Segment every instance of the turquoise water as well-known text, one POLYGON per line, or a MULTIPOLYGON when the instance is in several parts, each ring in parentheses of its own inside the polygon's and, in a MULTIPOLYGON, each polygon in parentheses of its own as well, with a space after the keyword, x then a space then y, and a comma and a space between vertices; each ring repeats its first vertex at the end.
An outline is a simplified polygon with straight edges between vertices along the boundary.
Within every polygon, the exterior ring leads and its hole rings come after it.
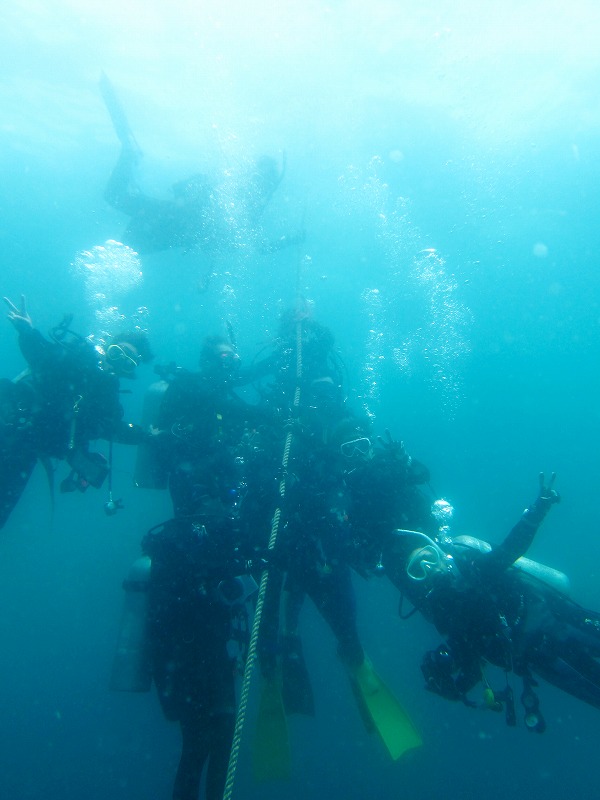
MULTIPOLYGON (((350 405, 370 411, 380 432, 388 427, 431 471, 434 491, 455 503, 457 529, 498 541, 536 494, 538 472, 556 471, 563 502, 550 512, 530 555, 569 573, 576 599, 598 609, 599 359, 598 187, 600 176, 600 106, 598 102, 600 11, 593 2, 460 3, 356 2, 207 2, 200 11, 185 3, 58 0, 45 4, 7 0, 0 12, 3 62, 0 124, 2 293, 15 300, 24 292, 34 322, 44 332, 72 311, 76 330, 102 337, 125 321, 147 327, 159 361, 195 368, 200 340, 232 323, 246 364, 272 340, 280 311, 294 303, 297 284, 317 319, 332 328, 345 364, 350 405), (235 199, 239 179, 254 158, 266 153, 287 164, 286 176, 263 216, 263 234, 270 239, 305 228, 303 245, 260 256, 247 229, 238 227, 210 253, 169 252, 137 257, 120 244, 127 218, 106 204, 102 192, 120 149, 97 83, 103 70, 112 79, 141 150, 139 180, 147 193, 168 198, 172 183, 200 171, 235 199)), ((161 718, 156 698, 110 695, 107 685, 120 611, 121 583, 145 530, 170 513, 165 495, 131 488, 132 452, 117 447, 115 483, 126 509, 111 519, 103 515, 104 492, 57 497, 53 521, 45 475, 37 472, 0 538, 0 794, 14 798, 167 798, 177 760, 178 732, 161 718)), ((291 721, 295 779, 289 784, 257 789, 250 778, 248 747, 243 748, 235 795, 244 798, 371 797, 450 798, 597 798, 595 767, 598 713, 544 685, 538 691, 549 730, 541 737, 506 728, 500 716, 456 706, 424 692, 418 664, 439 637, 418 618, 400 622, 396 596, 384 581, 357 581, 361 631, 371 657, 419 725, 425 746, 394 765, 362 729, 329 632, 311 608, 305 612, 305 648, 316 689, 317 719, 291 721)), ((0 341, 4 377, 14 377, 24 366, 8 321, 0 341)), ((151 374, 147 369, 123 399, 128 418, 136 421, 151 374)))

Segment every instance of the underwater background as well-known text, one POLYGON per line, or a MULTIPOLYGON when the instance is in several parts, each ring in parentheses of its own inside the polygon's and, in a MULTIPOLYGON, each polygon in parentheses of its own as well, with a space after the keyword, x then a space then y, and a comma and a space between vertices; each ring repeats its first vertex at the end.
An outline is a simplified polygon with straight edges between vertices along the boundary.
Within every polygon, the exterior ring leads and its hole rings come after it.
MULTIPOLYGON (((378 433, 388 429, 431 469, 432 497, 444 496, 456 507, 454 530, 499 542, 536 494, 538 473, 555 471, 562 500, 545 521, 528 555, 568 573, 576 601, 600 608, 599 328, 600 6, 593 0, 464 1, 352 0, 164 2, 157 0, 5 0, 0 11, 2 74, 0 82, 0 227, 1 293, 16 301, 25 293, 34 324, 45 332, 72 311, 74 330, 101 338, 125 323, 147 328, 158 361, 196 369, 200 340, 231 323, 245 364, 274 340, 279 314, 301 295, 317 320, 331 327, 346 368, 348 405, 371 412, 378 433), (305 229, 302 245, 259 256, 240 229, 233 244, 204 254, 175 251, 138 257, 119 242, 127 221, 102 196, 120 148, 98 86, 104 70, 119 95, 141 150, 140 182, 147 193, 168 198, 171 184, 198 171, 230 184, 254 158, 267 154, 287 163, 286 176, 262 218, 265 235, 273 239, 305 229)), ((104 516, 105 490, 56 496, 54 514, 45 474, 39 466, 0 537, 0 796, 17 800, 168 799, 179 754, 178 727, 162 719, 156 696, 111 694, 107 686, 121 612, 122 582, 145 531, 171 513, 167 493, 132 487, 133 449, 115 446, 114 490, 126 506, 115 517, 104 516)), ((510 730, 501 715, 450 703, 424 691, 419 659, 440 638, 419 616, 400 621, 397 594, 384 579, 356 580, 361 636, 379 672, 406 706, 424 738, 424 746, 392 764, 379 741, 364 732, 330 632, 308 603, 303 618, 305 652, 316 693, 317 717, 290 719, 295 774, 291 782, 257 787, 251 777, 252 700, 234 792, 239 798, 388 798, 598 798, 598 711, 542 683, 538 692, 548 728, 543 737, 530 734, 521 721, 510 730)), ((25 368, 9 321, 0 326, 1 376, 12 378, 25 368)), ((144 391, 155 377, 147 367, 123 400, 127 420, 140 421, 144 391)))

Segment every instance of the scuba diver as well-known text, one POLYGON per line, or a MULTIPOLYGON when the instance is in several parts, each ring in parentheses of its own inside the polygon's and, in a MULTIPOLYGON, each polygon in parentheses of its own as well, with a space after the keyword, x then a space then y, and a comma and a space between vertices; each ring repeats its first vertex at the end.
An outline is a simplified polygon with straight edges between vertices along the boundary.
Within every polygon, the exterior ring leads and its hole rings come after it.
MULTIPOLYGON (((71 472, 60 484, 61 492, 84 491, 91 485, 99 489, 110 474, 110 463, 103 455, 89 450, 91 441, 99 439, 125 444, 139 444, 147 434, 139 427, 125 422, 119 398, 119 379, 134 379, 139 364, 151 360, 153 356, 145 333, 136 330, 117 334, 104 348, 94 347, 90 341, 71 331, 69 327, 72 317, 68 317, 51 331, 51 341, 34 328, 22 295, 20 307, 4 297, 9 310, 8 318, 18 332, 20 349, 28 365, 28 370, 14 381, 3 380, 1 388, 2 405, 0 448, 2 484, 0 503, 0 528, 4 525, 20 497, 38 459, 44 464, 52 487, 54 470, 50 459, 65 460, 71 472)), ((111 497, 104 509, 111 515, 119 505, 111 497)))
POLYGON ((434 521, 431 514, 430 501, 420 487, 429 484, 430 474, 427 467, 407 452, 403 442, 393 439, 388 429, 383 436, 373 437, 367 428, 357 429, 340 444, 340 450, 344 463, 344 480, 348 496, 347 515, 351 533, 347 558, 355 571, 365 579, 374 574, 383 574, 382 553, 391 529, 400 526, 418 531, 433 532, 434 521))
MULTIPOLYGON (((240 491, 244 496, 245 515, 251 503, 246 501, 249 476, 242 481, 241 488, 235 489, 240 478, 240 465, 247 469, 245 458, 249 456, 256 459, 264 457, 269 449, 275 419, 270 408, 245 402, 235 390, 245 382, 240 379, 241 362, 236 348, 228 338, 216 335, 205 338, 200 355, 200 372, 177 370, 163 397, 154 434, 158 456, 169 475, 168 484, 175 516, 180 517, 201 513, 210 515, 213 504, 222 516, 224 503, 229 502, 233 507, 241 501, 240 491), (231 488, 223 495, 225 485, 231 488)), ((253 490, 259 490, 258 476, 263 474, 264 468, 255 463, 252 484, 253 490)))
POLYGON ((136 179, 136 169, 143 154, 130 128, 121 104, 109 79, 103 74, 100 83, 101 91, 121 145, 121 153, 105 189, 105 200, 114 208, 131 218, 121 240, 141 255, 180 247, 187 252, 214 252, 226 246, 237 246, 243 233, 247 234, 259 252, 269 253, 303 241, 303 235, 289 235, 270 242, 259 235, 261 216, 285 176, 285 156, 281 168, 272 157, 263 156, 256 160, 234 191, 223 185, 213 185, 207 176, 199 173, 177 182, 172 187, 173 199, 161 199, 149 196, 142 192, 136 179))
POLYGON ((500 545, 495 547, 474 537, 450 535, 451 506, 442 500, 433 513, 445 517, 437 535, 431 538, 422 533, 398 530, 389 537, 383 556, 383 562, 390 579, 414 607, 409 614, 419 611, 445 638, 437 649, 426 654, 421 667, 429 690, 451 700, 460 700, 470 707, 476 705, 467 694, 480 682, 484 688, 484 705, 496 711, 505 710, 507 724, 516 725, 511 672, 523 679, 521 699, 525 711, 524 718, 528 730, 541 733, 546 727, 537 696, 535 675, 596 708, 600 707, 600 614, 581 607, 568 596, 568 579, 563 574, 523 557, 548 511, 561 498, 553 487, 554 473, 547 485, 541 474, 539 495, 500 545), (485 674, 486 662, 505 671, 506 686, 498 692, 492 689, 485 674))
POLYGON ((148 591, 148 636, 151 671, 164 717, 169 721, 178 721, 181 733, 181 753, 173 787, 172 800, 197 800, 203 772, 206 766, 206 800, 222 799, 233 734, 236 705, 234 682, 238 659, 230 653, 229 642, 237 643, 241 659, 247 646, 247 617, 244 588, 239 576, 247 567, 237 560, 239 530, 230 516, 220 520, 199 515, 197 517, 175 518, 149 531, 142 543, 142 551, 151 561, 148 591))
POLYGON ((264 550, 277 493, 276 470, 270 463, 268 417, 261 408, 245 403, 235 392, 240 361, 234 345, 224 337, 212 336, 203 341, 198 374, 178 369, 164 394, 153 439, 159 459, 167 473, 175 518, 152 529, 142 541, 142 551, 150 558, 148 630, 152 675, 165 719, 179 722, 182 739, 181 755, 173 788, 173 800, 197 800, 202 776, 206 767, 206 799, 222 798, 234 731, 236 659, 231 655, 229 643, 233 640, 245 647, 244 634, 247 629, 246 598, 257 588, 249 574, 260 543, 264 550))
MULTIPOLYGON (((355 440, 368 425, 367 421, 355 417, 346 407, 340 372, 331 356, 334 339, 330 331, 307 317, 306 311, 285 314, 282 323, 279 345, 273 356, 255 365, 255 374, 274 376, 275 385, 270 387, 268 396, 278 409, 286 408, 287 426, 292 434, 281 510, 283 525, 273 552, 269 556, 269 583, 259 641, 260 663, 264 686, 281 686, 281 701, 285 713, 314 714, 314 699, 303 657, 298 618, 307 594, 333 632, 338 644, 338 654, 347 669, 362 718, 368 730, 378 732, 393 758, 398 758, 404 751, 420 744, 420 739, 398 702, 376 673, 361 644, 357 628, 356 604, 348 555, 349 530, 346 519, 347 494, 344 479, 345 460, 339 448, 344 441, 355 440), (300 402, 291 404, 292 393, 300 402), (280 623, 280 602, 283 608, 280 623)), ((255 744, 255 751, 268 763, 271 742, 255 744)), ((274 702, 267 707, 267 714, 274 714, 274 702)))
POLYGON ((312 317, 310 307, 307 302, 298 309, 287 309, 281 314, 274 341, 262 350, 259 356, 269 347, 272 352, 261 358, 256 357, 248 367, 242 367, 239 376, 241 381, 252 384, 265 403, 288 412, 298 385, 301 392, 309 391, 313 380, 323 377, 329 377, 339 388, 343 384, 345 367, 340 356, 335 347, 335 339, 331 330, 312 317), (297 376, 298 345, 301 353, 301 377, 297 376))

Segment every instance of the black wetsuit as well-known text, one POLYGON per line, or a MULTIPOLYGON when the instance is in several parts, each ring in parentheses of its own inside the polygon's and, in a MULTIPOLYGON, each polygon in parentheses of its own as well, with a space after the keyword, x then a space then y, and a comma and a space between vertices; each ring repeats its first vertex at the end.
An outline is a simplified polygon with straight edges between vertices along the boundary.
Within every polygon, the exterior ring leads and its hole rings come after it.
POLYGON ((105 196, 106 201, 117 210, 123 212, 131 218, 128 226, 122 236, 123 243, 131 247, 142 255, 174 248, 193 250, 214 246, 217 234, 214 228, 215 215, 212 206, 214 202, 209 187, 199 185, 188 199, 157 199, 141 193, 133 179, 137 158, 132 150, 124 148, 107 185, 105 196))
POLYGON ((3 397, 2 432, 0 436, 0 475, 3 487, 0 502, 0 527, 5 523, 25 487, 38 458, 64 459, 71 465, 82 489, 90 483, 94 486, 106 472, 100 460, 88 452, 90 442, 99 439, 137 445, 143 438, 142 428, 125 423, 119 397, 119 380, 113 372, 103 369, 98 353, 87 340, 73 339, 68 346, 46 340, 36 329, 19 334, 19 345, 30 371, 16 382, 3 382, 3 397))
POLYGON ((429 481, 429 471, 422 463, 408 456, 403 450, 397 454, 392 447, 375 447, 372 457, 356 459, 356 463, 348 463, 343 474, 349 499, 348 518, 351 529, 350 548, 347 557, 352 566, 359 574, 366 576, 379 565, 384 546, 390 531, 397 527, 429 532, 433 522, 430 511, 430 502, 420 487, 429 481))
POLYGON ((108 204, 132 218, 122 236, 123 243, 131 247, 142 255, 177 248, 190 252, 214 251, 235 245, 242 230, 251 236, 259 250, 271 252, 294 243, 293 237, 284 237, 274 242, 257 240, 256 231, 261 216, 283 176, 278 173, 275 162, 267 158, 260 160, 254 175, 250 176, 244 192, 237 191, 235 196, 229 197, 220 196, 219 190, 209 184, 205 176, 196 175, 174 185, 174 199, 158 199, 142 193, 134 178, 138 155, 131 147, 124 147, 105 190, 105 198, 108 204))
POLYGON ((283 675, 283 699, 287 713, 314 714, 312 694, 303 661, 298 625, 305 596, 309 596, 335 636, 340 657, 351 670, 363 664, 364 655, 357 628, 357 612, 350 567, 351 535, 347 519, 348 496, 344 478, 345 463, 340 451, 341 442, 361 436, 365 421, 348 412, 343 397, 341 364, 333 349, 334 337, 328 328, 313 320, 299 317, 294 310, 282 315, 275 352, 246 371, 248 379, 263 381, 264 397, 268 404, 286 413, 292 430, 276 548, 270 556, 269 580, 259 640, 259 651, 262 674, 271 680, 280 662, 283 675), (283 625, 280 625, 280 601, 283 596, 283 625))
POLYGON ((355 598, 348 559, 348 548, 350 532, 346 517, 347 497, 344 484, 343 465, 338 447, 323 440, 319 434, 306 431, 296 435, 292 444, 284 508, 285 525, 278 548, 286 571, 285 589, 291 595, 301 596, 306 592, 334 633, 338 643, 338 654, 347 665, 356 667, 362 662, 364 655, 358 636, 355 598))
MULTIPOLYGON (((442 547, 454 558, 454 567, 449 571, 434 573, 429 580, 413 581, 406 573, 408 551, 398 558, 397 540, 391 537, 385 559, 390 576, 403 593, 445 638, 444 644, 426 656, 423 666, 428 688, 450 699, 465 699, 466 693, 482 679, 482 664, 488 662, 529 679, 531 671, 563 690, 600 709, 600 614, 581 607, 564 594, 540 579, 513 566, 514 562, 527 551, 548 508, 539 498, 523 515, 502 544, 488 552, 449 542, 442 547)), ((423 545, 415 539, 414 548, 423 545)))
POLYGON ((182 750, 172 795, 175 800, 197 800, 203 768, 207 763, 206 792, 208 800, 222 798, 233 732, 235 708, 234 663, 227 650, 227 642, 231 638, 232 610, 221 598, 218 587, 221 580, 232 565, 221 560, 233 552, 232 529, 228 520, 204 526, 206 519, 195 520, 188 518, 169 522, 150 532, 144 539, 143 549, 152 559, 149 624, 154 680, 163 712, 167 720, 179 721, 182 737, 182 750))
POLYGON ((22 380, 16 383, 3 378, 0 385, 0 529, 4 526, 10 514, 17 503, 31 475, 37 459, 37 451, 31 422, 35 399, 31 383, 22 380))
POLYGON ((174 800, 197 800, 203 768, 207 765, 207 799, 222 798, 233 732, 235 707, 234 664, 227 651, 234 609, 225 602, 219 590, 220 582, 243 572, 259 546, 266 547, 275 481, 263 483, 264 460, 268 460, 264 434, 257 427, 265 418, 259 410, 241 401, 228 382, 209 375, 182 373, 169 386, 161 408, 159 446, 165 466, 170 475, 169 485, 176 518, 152 532, 144 539, 144 549, 152 558, 151 589, 151 622, 154 679, 166 719, 178 720, 182 731, 182 753, 173 792, 174 800))

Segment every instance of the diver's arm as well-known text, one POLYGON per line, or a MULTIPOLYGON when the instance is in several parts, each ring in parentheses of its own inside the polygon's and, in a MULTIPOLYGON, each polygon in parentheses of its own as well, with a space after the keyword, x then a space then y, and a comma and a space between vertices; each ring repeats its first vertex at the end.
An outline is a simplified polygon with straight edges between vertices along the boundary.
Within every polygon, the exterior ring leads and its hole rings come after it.
POLYGON ((24 358, 29 366, 34 372, 46 368, 51 367, 58 359, 57 349, 55 344, 45 339, 37 329, 32 328, 28 331, 22 330, 19 335, 19 346, 24 358))
POLYGON ((277 352, 261 360, 254 361, 248 366, 241 365, 235 377, 235 386, 243 386, 270 376, 276 376, 281 366, 277 352))
POLYGON ((544 475, 540 472, 540 490, 539 495, 532 505, 525 509, 520 519, 510 532, 504 541, 481 559, 480 564, 485 567, 503 571, 509 568, 517 559, 525 554, 531 545, 539 527, 552 505, 560 501, 560 495, 553 488, 556 473, 552 473, 548 486, 545 486, 544 475))
POLYGON ((16 306, 8 297, 3 298, 9 309, 7 317, 19 334, 19 347, 30 368, 34 370, 45 367, 56 360, 56 348, 53 343, 45 339, 39 331, 33 327, 32 321, 27 309, 25 296, 21 295, 21 307, 16 306))
POLYGON ((22 293, 21 298, 21 307, 16 306, 6 295, 3 299, 9 310, 7 317, 19 334, 28 332, 33 329, 33 323, 26 307, 26 297, 22 293))

